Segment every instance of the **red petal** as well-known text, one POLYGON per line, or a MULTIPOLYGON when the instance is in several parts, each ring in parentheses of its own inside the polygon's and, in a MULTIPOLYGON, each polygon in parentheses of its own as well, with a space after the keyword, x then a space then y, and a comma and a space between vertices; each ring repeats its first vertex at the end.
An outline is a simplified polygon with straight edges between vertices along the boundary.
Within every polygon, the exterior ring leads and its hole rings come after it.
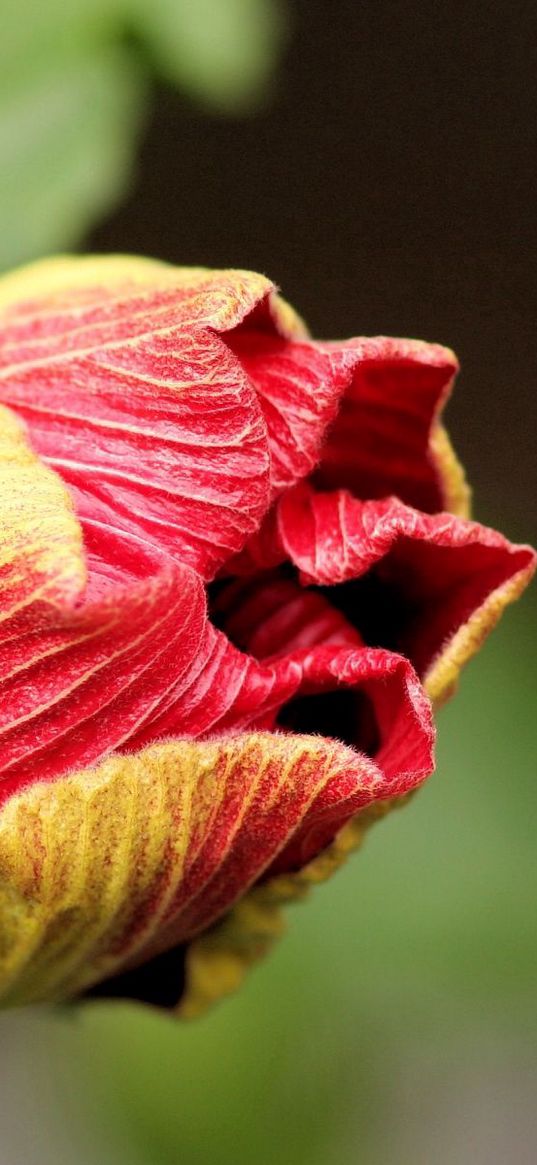
POLYGON ((458 367, 454 353, 434 344, 380 337, 323 346, 347 373, 347 387, 335 422, 324 445, 317 479, 323 488, 345 487, 360 498, 379 498, 393 493, 412 506, 430 512, 447 509, 462 511, 467 503, 465 487, 453 454, 447 455, 445 434, 439 445, 437 421, 448 396, 458 367))
POLYGON ((188 568, 172 562, 163 566, 138 547, 134 556, 128 540, 115 538, 110 548, 95 530, 95 544, 91 546, 90 579, 83 597, 76 603, 59 605, 37 599, 1 623, 0 649, 2 658, 0 737, 1 799, 26 783, 47 778, 92 763, 129 738, 171 686, 189 671, 196 660, 205 628, 205 597, 201 580, 188 568))
MULTIPOLYGON (((210 796, 199 783, 198 796, 205 799, 199 827, 191 837, 180 884, 174 896, 167 894, 166 917, 170 920, 142 955, 146 959, 187 940, 210 925, 270 867, 269 873, 297 868, 318 853, 354 814, 374 800, 402 795, 422 781, 432 771, 434 735, 430 706, 407 661, 386 652, 324 648, 297 654, 292 662, 296 688, 302 703, 328 689, 340 693, 346 689, 372 702, 381 740, 375 763, 362 752, 316 736, 274 733, 259 738, 259 749, 251 754, 242 751, 244 739, 250 748, 248 737, 234 736, 214 740, 215 746, 222 748, 222 771, 212 783, 210 796), (327 782, 325 759, 339 762, 327 782), (236 755, 237 766, 230 765, 230 755, 236 755)), ((282 676, 288 671, 289 659, 280 661, 282 676)))
POLYGON ((78 286, 83 261, 73 261, 71 283, 60 292, 42 290, 36 298, 3 311, 0 334, 0 399, 25 418, 35 450, 69 483, 80 519, 93 518, 164 548, 209 578, 258 525, 269 499, 269 462, 266 429, 256 395, 238 360, 214 331, 234 328, 255 308, 260 319, 270 316, 270 283, 259 277, 230 272, 202 275, 149 264, 152 276, 142 288, 130 282, 130 264, 110 285, 105 261, 100 285, 78 286))
MULTIPOLYGON (((346 691, 365 698, 373 713, 373 718, 367 717, 365 726, 368 742, 361 738, 363 726, 358 717, 350 722, 350 731, 355 733, 354 739, 345 740, 372 756, 383 772, 383 787, 377 791, 381 798, 405 793, 418 784, 433 770, 434 730, 430 704, 408 660, 392 652, 370 648, 349 648, 316 647, 311 652, 295 652, 290 658, 301 666, 301 677, 296 699, 299 723, 308 722, 313 711, 313 718, 306 731, 318 730, 325 735, 340 736, 337 731, 330 732, 317 716, 323 714, 323 705, 316 697, 332 692, 340 696, 346 691)), ((289 706, 286 710, 286 723, 294 727, 298 721, 289 706)), ((337 715, 337 704, 334 699, 334 710, 337 715)), ((357 706, 361 712, 361 699, 357 706)))
MULTIPOLYGON (((345 491, 319 493, 305 483, 281 499, 265 528, 265 550, 268 561, 288 559, 299 569, 302 582, 332 587, 367 576, 356 588, 329 592, 328 597, 335 602, 370 643, 384 645, 408 655, 421 676, 430 679, 435 667, 456 648, 458 669, 473 654, 506 605, 528 582, 535 565, 535 556, 530 547, 512 545, 503 536, 476 523, 464 521, 449 514, 430 515, 419 513, 394 498, 362 503, 345 491)), ((434 690, 435 699, 445 693, 434 690)))
POLYGON ((341 343, 290 340, 242 327, 228 339, 258 392, 270 439, 272 497, 310 473, 321 460, 316 476, 323 487, 345 486, 358 496, 376 498, 392 493, 425 510, 464 509, 468 501, 462 473, 437 422, 458 367, 453 353, 437 345, 385 338, 355 339, 341 343))
POLYGON ((318 462, 326 429, 336 416, 341 396, 349 379, 347 369, 339 359, 333 357, 327 346, 311 341, 299 342, 242 327, 229 336, 227 342, 238 357, 258 394, 267 428, 271 460, 272 498, 310 473, 318 462))

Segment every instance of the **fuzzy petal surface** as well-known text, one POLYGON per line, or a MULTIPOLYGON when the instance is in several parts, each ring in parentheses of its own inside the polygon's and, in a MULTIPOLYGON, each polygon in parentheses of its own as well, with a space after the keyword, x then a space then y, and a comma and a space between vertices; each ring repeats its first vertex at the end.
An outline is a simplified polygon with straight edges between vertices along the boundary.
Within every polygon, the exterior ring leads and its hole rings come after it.
POLYGON ((304 331, 290 309, 276 297, 268 280, 246 272, 174 268, 153 261, 115 258, 65 259, 39 263, 0 282, 0 399, 26 421, 33 448, 67 483, 81 520, 87 517, 151 543, 209 578, 257 527, 270 499, 270 459, 267 432, 257 394, 242 366, 225 341, 225 334, 254 318, 262 340, 277 331, 304 331))
POLYGON ((50 785, 38 784, 16 795, 0 810, 0 989, 3 1005, 68 997, 192 937, 224 913, 268 869, 304 820, 339 804, 345 818, 372 800, 381 776, 370 760, 339 744, 318 738, 256 734, 209 742, 168 742, 126 757, 111 757, 95 768, 77 772, 50 785))

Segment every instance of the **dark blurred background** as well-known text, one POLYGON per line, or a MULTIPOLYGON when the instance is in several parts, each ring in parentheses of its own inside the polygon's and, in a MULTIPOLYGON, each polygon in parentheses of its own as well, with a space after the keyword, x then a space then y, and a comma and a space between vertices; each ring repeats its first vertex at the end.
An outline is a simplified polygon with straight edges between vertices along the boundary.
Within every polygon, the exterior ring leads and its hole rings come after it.
MULTIPOLYGON (((440 341, 455 348, 464 368, 448 417, 449 428, 475 488, 475 513, 517 539, 536 538, 535 400, 537 11, 531 2, 455 0, 448 6, 374 0, 280 0, 83 0, 67 14, 55 0, 42 0, 55 13, 46 66, 37 49, 16 49, 41 69, 33 106, 21 91, 20 107, 47 144, 47 216, 38 183, 30 182, 25 220, 6 232, 5 251, 27 259, 54 245, 148 253, 177 263, 254 267, 272 276, 319 336, 389 333, 440 341), (59 114, 78 110, 71 132, 79 147, 86 114, 95 111, 81 154, 57 153, 59 114), (77 25, 64 44, 68 78, 49 117, 41 98, 64 75, 55 54, 68 21, 77 25), (98 54, 114 40, 114 62, 98 54)), ((343 872, 290 914, 289 935, 238 996, 192 1027, 129 1005, 92 1004, 75 1013, 26 1012, 2 1017, 0 1165, 336 1165, 533 1165, 537 1157, 537 1024, 535 667, 537 607, 530 596, 506 620, 465 675, 458 696, 439 718, 438 773, 409 807, 380 825, 343 872)), ((27 16, 31 0, 11 0, 15 47, 36 28, 27 16)), ((10 150, 20 146, 22 118, 4 117, 0 82, 0 159, 8 125, 10 150)), ((21 151, 29 174, 38 154, 21 151)))
POLYGON ((462 378, 448 421, 463 460, 469 467, 480 507, 493 514, 499 503, 508 514, 512 536, 529 537, 537 489, 535 446, 537 419, 535 324, 537 297, 537 11, 523 0, 452 0, 448 6, 386 0, 289 0, 290 37, 265 109, 243 119, 206 115, 173 90, 161 88, 144 138, 135 186, 125 206, 92 236, 92 247, 99 250, 135 250, 183 264, 249 267, 271 275, 306 318, 313 332, 324 337, 383 333, 435 340, 454 347, 462 363, 462 378))

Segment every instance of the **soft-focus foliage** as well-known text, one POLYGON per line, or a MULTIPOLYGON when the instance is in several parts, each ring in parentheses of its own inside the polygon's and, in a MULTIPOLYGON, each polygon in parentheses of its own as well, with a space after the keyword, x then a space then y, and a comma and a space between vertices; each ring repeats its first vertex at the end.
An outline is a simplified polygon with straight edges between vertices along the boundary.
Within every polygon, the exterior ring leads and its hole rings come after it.
POLYGON ((5 0, 2 6, 2 33, 0 41, 0 268, 78 243, 90 226, 113 206, 126 187, 147 103, 149 76, 161 76, 207 107, 234 114, 252 106, 263 94, 282 39, 283 23, 278 0, 187 0, 79 0, 67 5, 57 0, 5 0))
POLYGON ((183 88, 208 109, 233 114, 250 112, 252 105, 262 99, 273 63, 280 47, 284 28, 283 0, 154 0, 153 0, 125 0, 132 7, 133 17, 151 55, 152 61, 162 77, 183 88))

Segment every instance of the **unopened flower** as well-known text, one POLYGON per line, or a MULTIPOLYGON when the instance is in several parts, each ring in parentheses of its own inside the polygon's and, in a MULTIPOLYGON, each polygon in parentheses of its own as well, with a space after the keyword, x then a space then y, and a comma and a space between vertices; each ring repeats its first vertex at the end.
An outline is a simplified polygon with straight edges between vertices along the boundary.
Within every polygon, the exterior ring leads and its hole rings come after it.
POLYGON ((193 1014, 234 985, 280 930, 279 907, 335 868, 373 819, 417 787, 433 769, 432 707, 451 694, 461 668, 532 573, 533 553, 467 519, 468 490, 439 417, 457 367, 452 352, 434 345, 386 338, 316 343, 266 279, 246 272, 176 269, 146 260, 103 258, 50 260, 5 278, 0 287, 0 475, 1 479, 0 654, 0 996, 4 1005, 79 997, 90 992, 131 995, 193 1014))

